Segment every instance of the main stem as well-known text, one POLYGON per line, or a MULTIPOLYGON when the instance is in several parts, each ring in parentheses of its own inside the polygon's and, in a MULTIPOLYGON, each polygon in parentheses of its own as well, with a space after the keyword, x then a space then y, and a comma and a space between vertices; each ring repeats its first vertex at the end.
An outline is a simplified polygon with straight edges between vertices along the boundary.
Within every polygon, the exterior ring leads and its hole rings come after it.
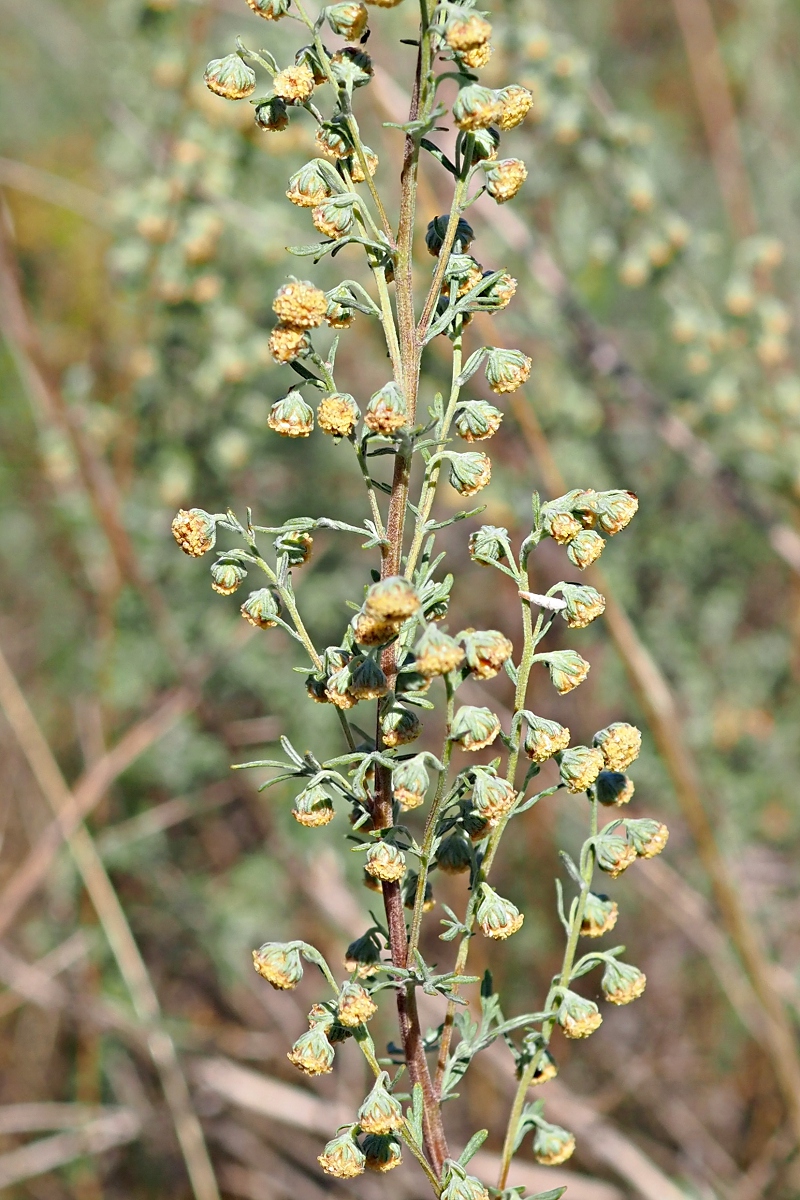
MULTIPOLYGON (((400 213, 395 271, 400 360, 395 366, 396 380, 405 397, 410 427, 415 420, 421 349, 415 325, 412 265, 419 145, 410 135, 405 142, 401 179, 400 213)), ((436 1176, 440 1178, 449 1152, 426 1058, 414 987, 410 985, 397 989, 397 1006, 400 1032, 407 1066, 412 1085, 419 1083, 423 1094, 423 1133, 426 1154, 436 1176)), ((411 452, 400 446, 396 457, 386 529, 388 548, 382 559, 381 576, 387 578, 401 573, 403 540, 411 463, 411 452)), ((393 965, 406 967, 408 959, 408 939, 400 884, 383 882, 383 895, 393 965)), ((430 72, 430 38, 427 8, 422 0, 420 42, 409 120, 416 120, 428 102, 428 79, 430 72)), ((376 792, 372 823, 376 829, 385 829, 393 825, 391 775, 386 768, 380 766, 376 773, 376 792)), ((394 646, 390 646, 383 652, 382 665, 390 688, 394 688, 398 676, 394 646)), ((379 724, 377 744, 382 745, 379 724)))

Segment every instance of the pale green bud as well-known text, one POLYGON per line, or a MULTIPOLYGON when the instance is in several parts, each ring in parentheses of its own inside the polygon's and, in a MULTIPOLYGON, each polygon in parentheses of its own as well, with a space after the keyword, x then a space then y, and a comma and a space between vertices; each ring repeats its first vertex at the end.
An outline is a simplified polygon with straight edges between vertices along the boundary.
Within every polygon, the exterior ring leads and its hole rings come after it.
POLYGON ((492 767, 477 767, 474 771, 472 798, 474 812, 492 827, 498 823, 500 819, 508 813, 516 801, 516 793, 512 783, 498 775, 492 767))
POLYGON ((476 911, 476 921, 486 937, 504 940, 519 930, 524 920, 523 914, 509 901, 503 898, 484 882, 481 886, 481 896, 476 911))
POLYGON ((575 1137, 565 1129, 539 1119, 533 1141, 533 1154, 537 1162, 545 1166, 557 1166, 568 1160, 572 1155, 575 1149, 575 1137))
POLYGON ((254 13, 268 20, 272 20, 276 21, 283 17, 288 11, 290 7, 290 0, 247 0, 248 5, 254 13))
POLYGON ((179 510, 172 522, 171 529, 176 542, 187 555, 194 557, 200 557, 214 547, 216 540, 216 522, 212 515, 199 508, 187 510, 179 510))
POLYGON ((268 424, 271 429, 281 435, 293 438, 309 436, 314 427, 314 416, 312 408, 307 404, 301 394, 296 391, 292 391, 285 397, 273 404, 268 419, 268 424))
POLYGON ((462 646, 453 638, 445 634, 430 623, 414 649, 416 670, 423 676, 429 678, 445 675, 459 667, 463 663, 465 655, 462 646))
POLYGON ((487 708, 464 705, 457 711, 452 724, 450 738, 465 751, 476 751, 492 743, 500 732, 500 722, 498 717, 487 708))
POLYGON ((612 878, 616 878, 630 866, 637 859, 637 852, 635 846, 621 836, 613 835, 603 835, 595 839, 594 848, 597 865, 612 878))
POLYGON ((622 772, 633 763, 640 753, 642 741, 641 731, 636 727, 624 722, 617 722, 594 734, 593 745, 601 749, 606 769, 616 772, 622 772))
POLYGON ((388 688, 386 676, 377 662, 371 656, 363 659, 354 659, 350 665, 351 678, 349 688, 350 694, 359 700, 372 700, 386 695, 388 688))
POLYGON ((297 822, 306 827, 318 827, 326 825, 335 817, 335 810, 332 800, 321 785, 317 784, 305 789, 296 797, 292 811, 293 816, 297 822))
POLYGON ((387 622, 400 622, 413 615, 420 607, 420 598, 414 586, 402 576, 390 576, 370 586, 365 596, 364 607, 367 614, 377 620, 387 622))
POLYGON ((418 807, 423 804, 426 792, 430 784, 430 778, 422 756, 418 755, 411 758, 397 762, 392 771, 392 783, 394 798, 399 804, 402 811, 407 811, 418 807))
POLYGON ((487 456, 480 452, 466 452, 451 456, 449 480, 452 487, 463 496, 470 497, 487 486, 491 479, 491 462, 487 456))
POLYGON ((292 1063, 310 1077, 332 1072, 335 1052, 324 1031, 319 1024, 315 1024, 295 1041, 287 1056, 292 1063))
POLYGON ((326 1145, 324 1150, 317 1160, 326 1173, 335 1177, 343 1179, 353 1178, 363 1173, 365 1166, 365 1156, 355 1140, 355 1128, 354 1127, 329 1141, 326 1145))
POLYGON ((347 982, 341 987, 337 1003, 337 1016, 340 1023, 347 1028, 354 1028, 368 1022, 377 1011, 377 1006, 368 992, 359 982, 347 982))
POLYGON ((474 677, 483 680, 495 677, 502 668, 504 663, 510 659, 513 652, 513 643, 498 630, 467 630, 458 635, 465 648, 467 662, 474 677))
POLYGON ((316 229, 325 236, 331 239, 336 240, 350 233, 354 227, 355 219, 353 208, 356 197, 349 195, 333 196, 319 205, 314 207, 312 211, 312 220, 316 229))
POLYGON ((368 11, 365 5, 358 0, 345 0, 345 2, 336 4, 323 9, 323 14, 333 32, 348 41, 358 42, 365 31, 368 21, 368 11))
POLYGON ((576 746, 559 753, 559 771, 561 780, 571 794, 578 794, 587 790, 594 783, 603 767, 603 757, 601 752, 597 749, 584 746, 576 746))
POLYGON ((539 717, 535 714, 526 710, 524 713, 527 729, 523 745, 524 753, 534 762, 544 762, 558 752, 564 750, 569 746, 570 736, 570 730, 556 722, 539 717))
POLYGON ((293 990, 303 977, 303 966, 299 949, 295 944, 287 943, 268 942, 252 952, 255 970, 275 988, 281 990, 293 990))
POLYGON ((651 858, 661 853, 666 846, 669 836, 669 830, 664 824, 648 818, 626 820, 625 824, 630 841, 637 856, 644 858, 651 858))
POLYGON ((364 1138, 363 1147, 366 1158, 366 1165, 368 1169, 384 1173, 397 1167, 402 1161, 401 1145, 397 1138, 391 1135, 381 1135, 369 1134, 364 1138))
POLYGON ((274 96, 256 106, 254 116, 256 125, 265 132, 280 132, 286 129, 289 123, 289 117, 285 101, 279 97, 274 96))
POLYGON ((402 1127, 404 1119, 401 1104, 388 1090, 389 1076, 384 1070, 378 1077, 372 1089, 363 1102, 357 1113, 358 1124, 365 1134, 385 1135, 395 1132, 402 1127))
POLYGON ((251 593, 241 607, 241 615, 253 626, 264 629, 277 626, 276 617, 280 616, 280 607, 276 598, 268 588, 263 588, 251 593))
POLYGON ((589 892, 586 898, 583 918, 580 931, 582 935, 593 938, 600 937, 614 929, 620 912, 617 903, 606 896, 589 892))
POLYGON ((509 393, 518 389, 529 377, 533 361, 520 351, 492 348, 487 355, 485 371, 487 381, 491 389, 499 394, 509 393))
POLYGON ((299 567, 309 560, 313 547, 313 537, 304 531, 290 530, 282 533, 275 539, 274 545, 277 555, 286 555, 289 567, 299 567))
POLYGON ((415 713, 408 709, 395 706, 382 718, 381 725, 382 738, 386 746, 392 747, 409 743, 419 737, 421 730, 421 722, 415 713))
POLYGON ((566 606, 560 614, 570 628, 584 628, 604 612, 605 608, 605 598, 593 587, 574 584, 563 584, 561 590, 566 606))
POLYGON ((605 546, 604 540, 596 531, 589 529, 581 529, 570 541, 567 547, 567 554, 569 558, 579 569, 584 570, 599 558, 605 546))
POLYGON ((365 866, 366 872, 374 878, 384 882, 397 882, 405 874, 406 862, 404 853, 391 843, 381 840, 372 844, 367 851, 365 866))
POLYGON ((489 1200, 489 1192, 477 1177, 467 1174, 463 1167, 451 1160, 447 1160, 444 1166, 443 1177, 444 1186, 440 1195, 440 1200, 489 1200))
POLYGON ((556 1019, 567 1037, 571 1039, 581 1039, 589 1036, 602 1024, 602 1017, 598 1007, 593 1001, 586 999, 568 989, 563 995, 556 1019))
POLYGON ((295 204, 302 207, 316 207, 331 197, 330 188, 319 168, 317 162, 311 161, 290 176, 288 189, 286 193, 287 197, 295 204))
POLYGON ((504 561, 511 557, 511 548, 508 532, 505 528, 485 525, 470 535, 469 544, 469 550, 471 558, 482 565, 488 565, 493 562, 504 561))
POLYGON ((614 959, 608 959, 602 978, 601 985, 605 998, 610 1002, 616 1005, 626 1005, 642 995, 646 986, 646 976, 639 969, 632 965, 620 962, 614 959))
POLYGON ((461 402, 457 407, 454 418, 454 425, 457 432, 463 439, 469 442, 488 439, 499 429, 503 415, 499 409, 485 401, 479 400, 461 402))
POLYGON ((204 73, 204 80, 209 90, 224 98, 235 100, 247 97, 256 89, 256 73, 246 64, 238 54, 234 53, 223 58, 209 61, 204 73))
POLYGON ((594 494, 590 509, 603 531, 611 536, 618 533, 628 525, 638 510, 639 503, 638 498, 633 492, 620 490, 613 490, 594 494))
POLYGON ((496 123, 501 111, 501 105, 498 93, 477 83, 461 88, 453 105, 453 118, 462 130, 471 132, 480 129, 484 129, 496 123))
POLYGON ((562 650, 549 653, 545 660, 548 667, 553 685, 560 694, 566 694, 581 684, 586 679, 591 665, 576 652, 572 650, 562 650))
POLYGON ((407 424, 408 412, 405 398, 395 382, 389 382, 372 395, 367 406, 364 420, 368 428, 374 432, 389 436, 395 434, 407 424))
POLYGON ((330 62, 332 74, 340 86, 350 89, 361 87, 369 84, 374 74, 374 70, 370 56, 363 51, 354 47, 346 47, 332 55, 330 62))
POLYGON ((246 568, 237 563, 221 561, 213 564, 211 568, 212 582, 212 589, 219 594, 225 596, 233 594, 240 586, 247 574, 246 568))

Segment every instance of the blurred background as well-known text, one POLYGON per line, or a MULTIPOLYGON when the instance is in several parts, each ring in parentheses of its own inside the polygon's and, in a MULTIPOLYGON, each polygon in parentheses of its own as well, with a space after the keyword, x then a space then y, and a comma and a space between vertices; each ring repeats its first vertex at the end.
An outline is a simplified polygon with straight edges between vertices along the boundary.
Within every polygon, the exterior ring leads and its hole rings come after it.
MULTIPOLYGON (((321 755, 339 748, 330 709, 305 703, 296 650, 280 630, 254 631, 209 586, 208 563, 186 559, 168 529, 177 507, 233 508, 269 525, 298 514, 363 520, 362 484, 351 453, 317 434, 297 446, 267 430, 266 414, 290 381, 266 351, 274 292, 292 270, 330 288, 356 260, 352 252, 310 269, 283 248, 310 240, 307 215, 284 200, 287 176, 314 153, 310 121, 273 136, 255 129, 250 105, 224 103, 201 85, 206 59, 230 52, 236 34, 288 62, 299 27, 262 23, 238 0, 0 0, 4 50, 0 144, 0 558, 0 1190, 17 1200, 189 1198, 226 1197, 418 1197, 423 1180, 410 1168, 345 1184, 322 1176, 315 1155, 363 1096, 366 1080, 354 1045, 341 1049, 335 1074, 311 1086, 285 1059, 320 988, 309 972, 297 993, 275 994, 251 971, 250 949, 268 938, 305 937, 337 963, 375 904, 343 839, 296 827, 285 787, 257 794, 264 772, 230 773, 228 764, 265 756, 281 733, 321 755)), ((508 312, 474 326, 474 342, 522 347, 535 361, 529 386, 509 398, 482 520, 524 535, 534 487, 550 498, 574 486, 636 490, 641 513, 601 561, 607 617, 567 641, 593 662, 589 682, 565 699, 537 677, 530 707, 569 724, 578 742, 617 718, 641 725, 646 748, 633 770, 636 813, 668 822, 669 851, 608 886, 620 904, 619 939, 649 978, 645 999, 609 1017, 588 1044, 555 1043, 561 1076, 544 1091, 547 1116, 577 1133, 577 1152, 567 1167, 544 1170, 524 1147, 513 1181, 535 1192, 569 1183, 568 1200, 798 1197, 800 1128, 798 803, 800 624, 800 378, 796 369, 799 41, 798 9, 775 0, 507 1, 491 12, 497 48, 484 81, 532 88, 535 108, 503 146, 528 162, 529 180, 513 204, 474 208, 475 253, 488 269, 509 268, 521 286, 508 312)), ((586 824, 581 804, 556 796, 527 815, 502 857, 497 886, 527 913, 523 932, 499 948, 476 939, 471 966, 493 969, 508 1014, 539 1006, 562 953, 554 890, 559 847, 575 847, 586 824)), ((356 105, 367 140, 381 157, 377 186, 392 198, 401 136, 381 123, 406 119, 414 15, 410 3, 373 15, 375 79, 356 105)), ((322 534, 295 585, 316 644, 337 643, 372 562, 349 535, 322 534)), ((498 1046, 480 1056, 446 1119, 454 1147, 488 1125, 477 1171, 492 1178, 513 1087, 511 1058, 498 1046)), ((458 580, 448 625, 496 627, 519 639, 514 587, 469 562, 467 521, 442 536, 458 580)), ((360 316, 339 346, 338 373, 362 403, 389 373, 375 330, 360 316)), ((534 589, 576 576, 561 550, 549 543, 536 556, 534 589)), ((429 163, 420 191, 421 224, 450 205, 445 177, 429 163)), ((464 881, 433 878, 436 901, 462 907, 464 881)), ((433 348, 423 393, 443 386, 448 361, 433 348)), ((433 961, 450 962, 434 913, 425 948, 433 961)), ((499 677, 481 693, 503 715, 512 695, 499 677)), ((392 1036, 388 1004, 377 1039, 392 1036)))

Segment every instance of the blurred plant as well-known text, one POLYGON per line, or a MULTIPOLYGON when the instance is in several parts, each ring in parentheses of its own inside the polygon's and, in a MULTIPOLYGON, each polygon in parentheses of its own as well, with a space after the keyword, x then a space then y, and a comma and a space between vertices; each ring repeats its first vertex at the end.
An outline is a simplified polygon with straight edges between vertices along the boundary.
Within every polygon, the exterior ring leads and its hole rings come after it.
POLYGON ((358 526, 327 515, 262 526, 228 512, 180 509, 172 533, 185 553, 197 558, 215 549, 219 532, 234 535, 211 567, 213 590, 230 596, 253 570, 266 579, 241 605, 246 621, 263 629, 280 627, 304 649, 311 666, 305 686, 311 702, 332 704, 348 749, 330 759, 299 753, 285 736, 282 757, 239 765, 277 771, 262 787, 291 780, 302 786, 291 810, 301 826, 326 826, 339 806, 348 808, 356 852, 363 853, 365 883, 382 892, 385 915, 346 951, 348 978, 341 984, 320 952, 304 941, 267 942, 253 954, 256 969, 274 988, 294 988, 307 961, 321 969, 333 996, 315 1004, 288 1058, 309 1076, 332 1071, 337 1042, 353 1035, 375 1075, 375 1084, 350 1123, 340 1129, 318 1158, 325 1172, 343 1178, 396 1166, 404 1143, 441 1196, 486 1197, 488 1189, 465 1168, 488 1134, 478 1131, 457 1160, 449 1155, 440 1111, 480 1050, 502 1037, 512 1050, 518 1078, 495 1195, 505 1192, 511 1158, 529 1131, 540 1164, 565 1162, 575 1147, 573 1135, 544 1120, 541 1104, 525 1105, 528 1090, 557 1072, 548 1048, 556 1024, 571 1038, 587 1038, 602 1022, 598 1006, 571 989, 577 979, 599 967, 606 999, 624 1005, 643 993, 644 974, 618 959, 624 947, 578 955, 580 934, 599 937, 615 924, 617 906, 592 890, 596 869, 615 879, 636 860, 660 853, 669 834, 657 821, 618 817, 601 827, 599 809, 629 803, 634 789, 624 773, 638 755, 642 736, 620 721, 596 733, 592 746, 570 746, 570 730, 526 708, 532 668, 544 665, 558 694, 567 694, 586 680, 590 664, 573 649, 539 649, 559 614, 570 628, 584 628, 603 612, 604 599, 594 588, 559 581, 543 596, 530 591, 529 557, 545 537, 566 548, 570 562, 584 570, 631 520, 639 504, 632 492, 577 489, 544 504, 533 494, 531 527, 515 549, 507 529, 485 524, 470 537, 471 558, 512 578, 521 600, 522 649, 516 662, 512 642, 499 630, 442 631, 455 579, 438 575, 437 532, 482 511, 474 508, 436 521, 432 512, 444 468, 454 492, 469 498, 488 486, 492 464, 484 451, 452 449, 453 430, 469 444, 491 438, 503 418, 496 406, 461 395, 480 368, 496 396, 514 392, 528 380, 532 361, 521 352, 483 344, 463 360, 464 331, 476 315, 506 308, 517 286, 506 270, 486 272, 469 252, 475 236, 463 213, 483 192, 502 204, 515 196, 528 174, 522 160, 497 156, 502 133, 522 123, 537 98, 526 86, 483 87, 473 72, 491 57, 491 25, 469 5, 422 6, 412 108, 407 121, 391 125, 405 134, 396 232, 376 183, 378 158, 362 139, 353 96, 374 77, 366 42, 368 11, 356 0, 327 7, 313 20, 299 0, 248 0, 271 23, 296 13, 309 38, 285 68, 270 50, 251 51, 238 39, 235 52, 209 63, 204 78, 210 91, 234 101, 254 95, 259 67, 270 78, 271 90, 252 100, 258 129, 278 135, 304 111, 316 125, 317 156, 292 174, 286 196, 310 215, 324 240, 292 249, 316 263, 351 246, 364 252, 374 290, 349 277, 327 290, 291 276, 275 295, 270 354, 298 376, 293 387, 270 408, 269 427, 287 439, 309 438, 315 427, 354 450, 370 511, 358 526), (589 829, 577 862, 562 854, 574 893, 568 904, 557 880, 558 912, 566 937, 562 964, 539 1011, 506 1018, 487 972, 475 1021, 460 995, 474 934, 504 941, 522 927, 523 914, 488 882, 508 822, 561 788, 589 799, 589 829), (338 645, 317 649, 299 609, 292 576, 310 558, 317 529, 355 533, 381 558, 338 645), (325 327, 346 328, 359 313, 381 323, 393 375, 363 406, 340 386, 335 375, 339 334, 321 348, 325 327), (435 266, 418 317, 414 294, 423 272, 413 259, 419 160, 430 154, 454 180, 451 211, 429 222, 424 239, 435 266), (437 975, 421 951, 421 932, 432 902, 429 876, 436 868, 468 877, 464 915, 445 909, 443 941, 459 941, 453 968, 437 975), (516 687, 509 732, 490 708, 455 701, 464 682, 490 680, 502 670, 516 687), (423 416, 419 395, 422 354, 440 335, 451 345, 450 395, 436 395, 423 416), (381 991, 395 992, 403 1065, 378 1057, 368 1026, 381 991), (419 711, 434 712, 428 692, 437 678, 442 681, 445 727, 438 754, 405 750, 423 734, 419 711), (448 110, 436 97, 447 79, 459 85, 451 110, 458 132, 449 155, 429 139, 448 110), (422 1035, 417 990, 447 999, 447 1016, 431 1042, 422 1035), (451 772, 453 751, 475 753, 499 741, 505 751, 491 761, 451 772), (415 834, 402 815, 424 804, 437 776, 423 830, 415 834), (548 759, 558 768, 558 782, 537 792, 532 786, 548 759), (371 733, 353 721, 356 705, 376 703, 371 733), (323 29, 353 44, 331 52, 322 41, 323 29), (373 476, 385 457, 394 459, 391 482, 373 476), (411 503, 412 468, 421 465, 418 497, 411 503), (261 536, 273 537, 274 555, 261 553, 261 536), (320 392, 316 413, 306 397, 320 392))

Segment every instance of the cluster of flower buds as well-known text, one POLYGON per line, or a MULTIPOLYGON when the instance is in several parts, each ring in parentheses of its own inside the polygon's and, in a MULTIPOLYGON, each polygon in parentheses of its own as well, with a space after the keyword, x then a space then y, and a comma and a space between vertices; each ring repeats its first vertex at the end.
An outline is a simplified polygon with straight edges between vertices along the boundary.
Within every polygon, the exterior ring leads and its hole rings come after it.
MULTIPOLYGON (((575 490, 542 506, 541 513, 542 530, 560 545, 566 546, 568 557, 581 570, 591 565, 601 554, 605 543, 600 531, 611 537, 626 527, 638 510, 638 498, 631 492, 618 490, 602 492, 587 490, 575 490)), ((593 596, 580 598, 590 612, 592 607, 603 600, 596 591, 593 596)), ((582 601, 572 598, 572 612, 576 611, 575 605, 582 601)), ((574 622, 579 623, 581 619, 579 608, 574 622)), ((571 599, 564 595, 569 605, 571 599)))
POLYGON ((400 1144, 397 1134, 404 1124, 403 1108, 389 1089, 389 1078, 387 1072, 381 1072, 373 1087, 358 1110, 356 1122, 347 1126, 334 1138, 328 1142, 318 1160, 324 1171, 331 1176, 342 1179, 354 1178, 367 1168, 383 1173, 399 1165, 402 1157, 400 1144), (364 1135, 360 1144, 359 1135, 364 1135))

